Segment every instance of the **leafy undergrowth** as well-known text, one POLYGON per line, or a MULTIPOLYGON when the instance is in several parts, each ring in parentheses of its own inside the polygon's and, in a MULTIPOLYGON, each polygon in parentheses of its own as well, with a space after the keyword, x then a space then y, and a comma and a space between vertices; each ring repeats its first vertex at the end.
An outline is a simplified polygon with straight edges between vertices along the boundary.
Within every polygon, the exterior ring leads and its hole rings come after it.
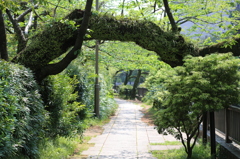
MULTIPOLYGON (((187 155, 183 147, 179 149, 163 150, 155 150, 150 152, 153 154, 154 158, 155 157, 159 159, 186 159, 187 157, 187 155)), ((192 159, 211 159, 210 151, 210 147, 208 146, 205 147, 205 146, 198 144, 194 147, 193 152, 192 159)))
POLYGON ((110 119, 101 119, 103 120, 95 119, 91 119, 86 122, 91 126, 86 130, 82 136, 80 135, 75 136, 70 138, 71 137, 58 137, 54 140, 50 140, 46 139, 40 144, 40 159, 65 159, 69 159, 78 157, 80 158, 84 158, 87 156, 82 156, 81 153, 82 151, 86 150, 95 145, 87 143, 91 138, 101 134, 103 130, 102 126, 107 123, 108 123, 110 119))
POLYGON ((46 140, 41 143, 40 150, 40 159, 52 158, 59 159, 67 158, 70 154, 73 154, 75 149, 77 148, 78 143, 82 142, 81 141, 80 136, 76 136, 76 137, 69 138, 63 137, 58 137, 54 140, 46 140))

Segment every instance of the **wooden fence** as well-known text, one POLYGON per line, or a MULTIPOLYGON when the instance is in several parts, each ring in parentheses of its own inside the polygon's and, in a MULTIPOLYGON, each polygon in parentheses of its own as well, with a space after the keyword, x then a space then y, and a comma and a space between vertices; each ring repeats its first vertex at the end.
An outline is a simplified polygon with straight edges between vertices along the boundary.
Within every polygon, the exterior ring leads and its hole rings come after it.
POLYGON ((225 136, 226 142, 230 142, 230 140, 234 140, 235 142, 240 143, 240 107, 232 106, 229 107, 229 108, 222 110, 216 111, 215 114, 215 125, 216 129, 217 129, 225 134, 225 136))

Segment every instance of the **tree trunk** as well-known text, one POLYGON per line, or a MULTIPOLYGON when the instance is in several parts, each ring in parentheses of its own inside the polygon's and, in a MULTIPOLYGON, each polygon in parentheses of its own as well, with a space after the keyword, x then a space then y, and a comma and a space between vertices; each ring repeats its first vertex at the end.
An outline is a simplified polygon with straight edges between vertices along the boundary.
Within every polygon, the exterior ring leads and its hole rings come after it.
POLYGON ((190 141, 191 141, 191 138, 187 138, 187 159, 191 159, 192 157, 192 149, 190 141))
POLYGON ((133 89, 131 91, 131 99, 135 99, 136 95, 136 90, 139 84, 140 79, 141 75, 141 71, 142 72, 139 68, 135 81, 134 82, 133 89))
POLYGON ((8 61, 7 45, 6 34, 4 21, 3 16, 2 10, 0 8, 0 58, 5 60, 8 61))
POLYGON ((127 84, 131 78, 131 76, 133 72, 133 70, 129 70, 131 71, 127 71, 126 74, 124 82, 124 85, 128 85, 127 84))

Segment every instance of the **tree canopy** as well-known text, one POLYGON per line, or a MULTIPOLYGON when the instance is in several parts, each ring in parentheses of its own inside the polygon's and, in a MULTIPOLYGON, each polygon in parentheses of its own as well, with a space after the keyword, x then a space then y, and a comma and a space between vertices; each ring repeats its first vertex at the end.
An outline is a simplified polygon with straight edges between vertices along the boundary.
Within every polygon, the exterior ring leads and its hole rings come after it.
MULTIPOLYGON (((75 9, 71 12, 65 8, 67 3, 71 4, 69 8, 78 5, 82 7, 84 2, 71 1, 67 2, 59 1, 50 1, 44 0, 36 2, 19 2, 17 1, 4 3, 6 1, 1 2, 2 19, 9 22, 6 27, 2 27, 1 31, 5 31, 2 35, 6 34, 6 30, 16 36, 18 40, 16 44, 18 47, 16 56, 11 61, 25 65, 32 70, 40 81, 49 75, 57 74, 66 68, 70 62, 78 56, 83 40, 91 40, 96 39, 100 40, 133 42, 145 49, 156 52, 159 56, 161 60, 174 67, 183 64, 183 59, 186 55, 201 56, 217 52, 221 53, 232 52, 234 56, 239 56, 239 37, 234 37, 238 24, 232 19, 235 22, 229 33, 231 41, 227 40, 219 43, 201 48, 199 48, 185 38, 180 31, 175 29, 185 20, 194 22, 195 26, 201 26, 204 21, 207 24, 218 24, 224 26, 224 21, 218 22, 217 17, 227 18, 222 13, 226 14, 236 4, 229 1, 217 1, 214 5, 220 8, 226 7, 220 14, 219 11, 212 7, 212 2, 205 1, 202 5, 202 1, 189 1, 187 7, 183 7, 186 1, 151 1, 123 1, 119 6, 117 2, 111 2, 112 6, 117 6, 111 16, 111 7, 108 6, 110 1, 102 2, 100 9, 103 13, 93 11, 90 15, 92 4, 92 0, 88 0, 86 4, 86 10, 75 9), (41 24, 31 31, 31 36, 26 35, 27 22, 31 23, 31 13, 35 14, 35 22, 41 24), (189 12, 190 8, 194 9, 201 3, 201 12, 195 13, 189 12), (50 63, 55 59, 59 57, 67 52, 65 57, 57 63, 50 63), (69 14, 63 17, 57 10, 65 11, 63 13, 69 12, 69 14), (209 15, 215 13, 213 18, 208 21, 206 19, 209 15), (41 6, 49 6, 45 10, 41 6), (120 14, 119 10, 126 13, 120 14), (137 20, 136 15, 141 15, 137 20), (87 36, 84 35, 87 30, 87 36), (53 7, 53 11, 49 10, 53 7), (164 15, 161 17, 158 15, 164 15), (20 24, 24 24, 22 27, 20 24)), ((2 58, 5 58, 6 50, 1 51, 2 58)), ((237 12, 232 12, 232 15, 237 15, 237 12)), ((6 46, 6 42, 1 44, 6 46)))

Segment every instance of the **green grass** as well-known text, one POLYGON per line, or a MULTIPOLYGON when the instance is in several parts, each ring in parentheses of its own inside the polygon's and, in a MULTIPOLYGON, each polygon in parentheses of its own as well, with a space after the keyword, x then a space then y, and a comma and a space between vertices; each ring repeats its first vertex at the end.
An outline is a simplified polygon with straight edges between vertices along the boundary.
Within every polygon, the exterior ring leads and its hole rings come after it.
POLYGON ((150 143, 150 145, 181 145, 183 144, 179 141, 166 141, 162 143, 150 143))
POLYGON ((58 137, 54 140, 50 140, 46 139, 40 144, 40 159, 64 159, 68 157, 70 155, 74 153, 74 151, 77 147, 77 146, 81 141, 80 136, 75 136, 77 137, 68 138, 62 137, 58 137))
MULTIPOLYGON (((80 134, 73 137, 58 137, 54 140, 49 139, 45 139, 41 142, 39 147, 40 155, 40 159, 66 159, 70 157, 70 156, 74 154, 76 156, 80 155, 82 151, 83 151, 94 145, 86 143, 92 138, 88 136, 85 136, 81 138, 81 135, 80 134)), ((107 118, 99 120, 100 119, 95 118, 91 119, 88 119, 86 122, 88 126, 86 128, 97 125, 99 126, 103 126, 104 124, 108 123, 110 119, 107 118)))
MULTIPOLYGON (((160 150, 152 151, 150 152, 154 155, 153 156, 159 159, 186 159, 187 155, 183 147, 179 149, 165 150, 160 150)), ((210 147, 208 146, 204 147, 203 145, 198 144, 194 146, 193 152, 192 159, 211 159, 210 151, 210 147)))

